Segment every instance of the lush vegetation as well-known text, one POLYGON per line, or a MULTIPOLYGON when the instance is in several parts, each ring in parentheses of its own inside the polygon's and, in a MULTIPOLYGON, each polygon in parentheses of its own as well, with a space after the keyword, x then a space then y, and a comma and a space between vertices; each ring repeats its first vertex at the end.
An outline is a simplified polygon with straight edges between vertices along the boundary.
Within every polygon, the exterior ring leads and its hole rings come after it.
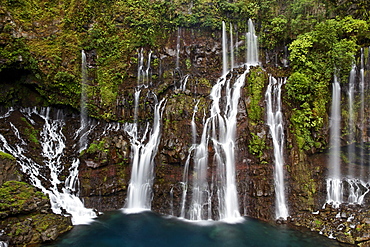
POLYGON ((291 121, 293 130, 296 135, 299 147, 307 150, 313 147, 319 148, 325 138, 317 134, 314 139, 312 133, 319 133, 324 124, 328 105, 330 98, 330 85, 333 79, 334 74, 343 81, 347 81, 348 76, 356 54, 359 49, 359 40, 364 39, 369 27, 366 22, 362 20, 357 20, 350 17, 330 19, 317 24, 312 31, 299 35, 291 44, 289 48, 291 52, 290 56, 293 73, 290 76, 286 87, 290 102, 294 106, 291 121))

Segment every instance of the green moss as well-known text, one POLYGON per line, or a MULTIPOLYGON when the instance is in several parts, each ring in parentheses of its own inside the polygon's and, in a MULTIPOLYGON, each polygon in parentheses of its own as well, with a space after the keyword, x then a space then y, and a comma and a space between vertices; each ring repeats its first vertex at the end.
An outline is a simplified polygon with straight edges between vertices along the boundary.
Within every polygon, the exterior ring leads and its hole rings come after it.
POLYGON ((28 139, 32 142, 36 144, 39 144, 38 135, 39 137, 39 130, 35 129, 34 126, 31 125, 26 118, 22 117, 21 120, 25 122, 27 126, 24 130, 25 135, 27 135, 28 139))
POLYGON ((249 97, 249 104, 247 104, 247 107, 248 117, 255 123, 262 120, 264 110, 260 105, 262 99, 263 101, 263 90, 265 85, 268 80, 267 73, 262 70, 263 69, 259 67, 251 70, 247 78, 247 84, 246 88, 247 90, 247 94, 249 97))
POLYGON ((31 199, 35 197, 45 197, 38 193, 36 195, 36 190, 31 186, 26 183, 17 181, 6 181, 0 188, 0 210, 2 213, 10 211, 11 212, 20 212, 26 202, 31 199))
POLYGON ((107 146, 107 141, 104 137, 102 140, 98 141, 94 140, 89 146, 86 150, 84 150, 82 154, 84 153, 93 154, 99 152, 103 152, 107 153, 109 151, 106 146, 107 146))
POLYGON ((0 157, 1 159, 5 159, 12 160, 12 161, 16 160, 16 158, 10 154, 0 151, 0 157))
POLYGON ((319 219, 315 219, 314 221, 315 227, 319 227, 323 225, 323 222, 320 220, 319 219))

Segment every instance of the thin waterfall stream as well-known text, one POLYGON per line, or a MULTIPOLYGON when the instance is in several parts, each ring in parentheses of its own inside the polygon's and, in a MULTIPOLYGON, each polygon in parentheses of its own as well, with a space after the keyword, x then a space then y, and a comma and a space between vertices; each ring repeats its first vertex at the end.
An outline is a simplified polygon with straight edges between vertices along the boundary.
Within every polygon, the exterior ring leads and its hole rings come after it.
POLYGON ((284 83, 285 85, 285 79, 280 78, 276 79, 270 75, 269 80, 269 84, 266 91, 267 119, 267 125, 269 126, 271 135, 273 142, 274 153, 275 171, 274 175, 275 187, 276 204, 275 209, 275 215, 276 219, 282 219, 286 220, 289 215, 287 206, 285 193, 284 172, 284 128, 283 117, 281 109, 281 88, 284 83))
POLYGON ((337 208, 342 203, 343 197, 343 189, 341 177, 340 150, 340 128, 341 116, 340 112, 341 98, 341 88, 336 74, 334 77, 332 92, 332 102, 330 120, 330 151, 329 168, 329 172, 327 180, 327 203, 332 205, 337 208))

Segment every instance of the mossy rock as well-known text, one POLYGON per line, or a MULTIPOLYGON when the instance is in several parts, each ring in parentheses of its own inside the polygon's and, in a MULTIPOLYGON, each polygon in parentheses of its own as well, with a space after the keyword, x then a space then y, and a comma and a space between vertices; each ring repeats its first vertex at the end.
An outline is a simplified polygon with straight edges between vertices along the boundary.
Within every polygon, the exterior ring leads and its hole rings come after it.
POLYGON ((42 193, 38 191, 33 187, 25 182, 13 181, 6 181, 0 188, 0 218, 4 218, 10 215, 14 215, 27 213, 35 211, 49 202, 47 197, 42 193))
POLYGON ((0 188, 0 229, 4 229, 4 238, 7 238, 10 246, 22 246, 41 243, 47 241, 55 240, 59 235, 71 229, 72 225, 71 218, 59 215, 53 214, 50 209, 49 198, 32 186, 24 182, 14 181, 6 181, 0 188))
POLYGON ((5 159, 13 161, 17 160, 16 159, 16 158, 10 154, 0 151, 0 159, 5 159))

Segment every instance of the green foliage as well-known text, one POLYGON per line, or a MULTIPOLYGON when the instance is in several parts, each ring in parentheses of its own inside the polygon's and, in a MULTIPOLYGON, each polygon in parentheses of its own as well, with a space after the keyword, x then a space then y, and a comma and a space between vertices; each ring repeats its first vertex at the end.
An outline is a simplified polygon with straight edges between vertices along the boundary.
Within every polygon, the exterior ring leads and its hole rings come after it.
POLYGON ((291 52, 290 57, 293 70, 286 86, 288 96, 292 105, 296 106, 293 111, 291 119, 292 127, 297 139, 300 148, 307 150, 317 145, 318 140, 322 137, 317 135, 313 138, 313 133, 321 129, 326 118, 327 107, 330 99, 330 85, 335 72, 345 81, 351 68, 355 54, 358 49, 357 42, 368 28, 366 21, 356 20, 350 17, 342 19, 330 19, 316 25, 312 31, 300 35, 291 44, 289 48, 291 52))
MULTIPOLYGON (((168 34, 179 27, 200 28, 211 30, 220 30, 222 20, 234 25, 240 34, 247 30, 247 19, 253 18, 260 38, 260 44, 263 49, 273 49, 284 44, 290 44, 293 73, 287 86, 290 99, 300 104, 306 100, 314 116, 321 116, 325 110, 328 95, 327 90, 335 67, 341 70, 341 77, 345 76, 359 42, 368 43, 368 31, 369 14, 366 1, 343 0, 339 6, 336 1, 296 0, 279 1, 265 0, 175 0, 171 1, 157 0, 105 0, 101 1, 83 0, 74 1, 18 0, 7 0, 0 7, 0 17, 11 18, 0 29, 0 71, 5 68, 21 68, 29 71, 34 75, 36 88, 47 100, 49 104, 66 104, 78 108, 79 104, 81 69, 80 50, 96 51, 96 66, 88 71, 93 79, 89 81, 88 96, 89 114, 100 118, 113 119, 118 90, 124 88, 137 61, 131 59, 139 48, 144 47, 148 50, 154 50, 167 42, 168 34), (338 15, 338 19, 329 19, 338 15), (353 17, 347 16, 349 12, 353 17)), ((256 93, 251 97, 250 114, 254 122, 260 119, 263 111, 259 105, 261 88, 252 88, 256 93)), ((192 65, 190 60, 185 60, 185 65, 189 70, 192 65)), ((8 96, 4 101, 11 102, 8 96)), ((253 85, 260 85, 257 81, 253 85)))
POLYGON ((266 23, 265 30, 266 31, 261 34, 262 35, 261 39, 263 40, 264 44, 267 48, 272 49, 278 44, 280 43, 284 43, 287 39, 288 35, 288 20, 285 16, 281 15, 280 16, 274 17, 271 21, 271 22, 266 23))
POLYGON ((266 144, 264 139, 260 138, 257 134, 251 133, 251 137, 248 145, 249 153, 250 153, 258 158, 261 158, 265 149, 266 149, 266 144))
POLYGON ((306 102, 306 101, 310 100, 312 91, 314 86, 314 85, 310 80, 310 78, 306 75, 302 73, 298 72, 293 72, 290 76, 285 88, 286 88, 288 96, 293 99, 294 99, 300 102, 306 102))
POLYGON ((97 152, 103 152, 107 153, 109 151, 106 146, 106 142, 107 143, 105 139, 99 141, 95 141, 92 143, 90 145, 87 149, 86 151, 83 151, 84 153, 93 154, 97 152))

